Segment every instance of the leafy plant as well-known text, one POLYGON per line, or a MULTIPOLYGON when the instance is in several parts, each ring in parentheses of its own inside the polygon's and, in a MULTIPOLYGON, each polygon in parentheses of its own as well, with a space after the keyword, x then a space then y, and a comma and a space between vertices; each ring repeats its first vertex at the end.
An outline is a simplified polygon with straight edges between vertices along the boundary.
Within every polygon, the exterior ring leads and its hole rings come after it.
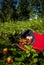
POLYGON ((38 18, 40 19, 34 20, 34 19, 31 21, 27 20, 29 21, 24 21, 18 22, 20 21, 16 22, 11 22, 11 20, 8 21, 10 22, 0 23, 0 64, 3 65, 8 65, 6 62, 6 60, 10 55, 13 59, 13 63, 9 64, 12 65, 44 65, 44 51, 40 52, 36 52, 33 48, 32 50, 32 46, 28 46, 24 45, 29 49, 28 51, 24 51, 21 49, 16 45, 18 43, 14 41, 16 40, 17 42, 20 37, 17 35, 22 33, 21 32, 25 30, 30 29, 34 32, 35 31, 39 33, 44 34, 44 27, 42 23, 43 22, 42 19, 38 18), (3 53, 3 49, 6 48, 8 49, 8 52, 5 56, 3 53), (9 38, 10 36, 11 40, 9 38), (42 22, 41 23, 41 21, 42 21, 42 22), (13 38, 12 39, 12 37, 13 37, 13 38), (12 42, 13 41, 15 42, 12 42))

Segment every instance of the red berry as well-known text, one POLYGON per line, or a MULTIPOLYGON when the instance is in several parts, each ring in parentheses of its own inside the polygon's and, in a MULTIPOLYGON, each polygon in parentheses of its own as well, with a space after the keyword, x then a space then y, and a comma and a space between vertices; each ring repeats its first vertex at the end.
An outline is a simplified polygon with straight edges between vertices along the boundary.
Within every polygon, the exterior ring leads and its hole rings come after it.
POLYGON ((10 55, 6 60, 6 63, 9 64, 13 63, 13 59, 10 55))
POLYGON ((4 55, 8 53, 8 49, 6 47, 5 49, 4 47, 3 52, 4 55))

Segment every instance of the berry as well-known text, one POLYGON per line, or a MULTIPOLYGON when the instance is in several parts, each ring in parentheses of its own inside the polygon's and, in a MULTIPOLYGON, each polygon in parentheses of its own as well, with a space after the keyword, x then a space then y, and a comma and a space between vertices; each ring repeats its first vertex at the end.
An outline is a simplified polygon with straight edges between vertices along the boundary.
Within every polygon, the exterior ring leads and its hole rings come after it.
POLYGON ((4 47, 3 52, 4 55, 8 53, 8 49, 6 47, 5 49, 4 47))
POLYGON ((6 63, 9 64, 13 63, 13 59, 10 55, 6 60, 6 63))

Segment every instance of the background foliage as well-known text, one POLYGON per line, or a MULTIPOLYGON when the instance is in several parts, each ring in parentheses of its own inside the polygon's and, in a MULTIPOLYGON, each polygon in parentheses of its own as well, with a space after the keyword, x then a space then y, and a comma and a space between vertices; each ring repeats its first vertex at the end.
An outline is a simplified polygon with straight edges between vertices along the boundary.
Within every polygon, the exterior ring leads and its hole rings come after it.
POLYGON ((9 20, 10 19, 15 21, 16 19, 17 21, 20 20, 21 21, 22 20, 26 20, 27 18, 27 20, 31 18, 29 17, 33 18, 34 17, 35 18, 37 16, 43 18, 44 16, 44 0, 0 0, 0 6, 1 4, 0 9, 0 17, 1 15, 0 19, 4 22, 9 20))

